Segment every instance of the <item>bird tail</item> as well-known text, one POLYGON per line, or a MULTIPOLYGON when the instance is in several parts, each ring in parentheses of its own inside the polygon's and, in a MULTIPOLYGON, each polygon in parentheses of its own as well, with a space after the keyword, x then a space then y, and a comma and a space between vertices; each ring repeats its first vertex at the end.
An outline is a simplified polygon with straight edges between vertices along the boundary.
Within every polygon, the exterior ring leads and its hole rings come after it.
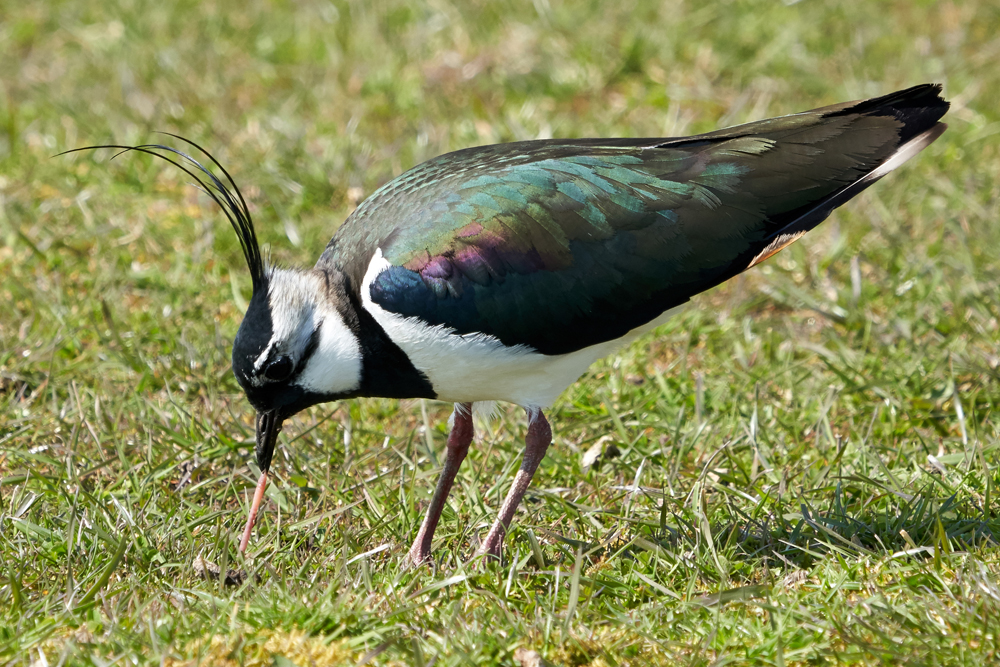
POLYGON ((854 181, 817 202, 812 203, 808 209, 784 214, 785 223, 765 239, 766 245, 752 257, 745 268, 749 268, 772 256, 800 238, 827 218, 833 210, 842 205, 919 153, 941 136, 948 126, 938 120, 949 110, 950 104, 940 97, 941 86, 937 84, 923 84, 911 88, 868 100, 844 103, 807 112, 826 118, 850 115, 891 116, 901 125, 899 131, 899 144, 894 152, 873 169, 854 181))

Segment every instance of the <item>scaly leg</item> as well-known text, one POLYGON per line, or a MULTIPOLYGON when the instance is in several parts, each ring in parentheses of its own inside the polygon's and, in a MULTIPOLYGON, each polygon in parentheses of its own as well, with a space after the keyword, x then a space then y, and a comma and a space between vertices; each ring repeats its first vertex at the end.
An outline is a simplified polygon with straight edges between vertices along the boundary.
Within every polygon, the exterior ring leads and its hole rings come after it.
POLYGON ((552 439, 551 428, 541 411, 528 411, 529 425, 526 437, 526 445, 521 466, 498 514, 497 518, 479 549, 477 555, 486 554, 496 558, 500 557, 505 534, 538 466, 543 458, 552 439))
POLYGON ((417 536, 412 545, 407 558, 409 565, 419 565, 429 559, 433 536, 460 466, 466 456, 474 434, 471 402, 455 405, 454 422, 447 443, 445 463, 439 478, 435 492, 417 536))

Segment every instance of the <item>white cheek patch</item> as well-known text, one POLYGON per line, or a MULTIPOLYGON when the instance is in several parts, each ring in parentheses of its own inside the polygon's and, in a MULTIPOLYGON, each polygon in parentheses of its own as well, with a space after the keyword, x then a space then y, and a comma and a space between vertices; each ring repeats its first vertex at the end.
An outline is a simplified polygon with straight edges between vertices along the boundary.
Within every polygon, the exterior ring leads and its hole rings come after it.
MULTIPOLYGON (((356 390, 361 384, 362 356, 359 340, 347 326, 338 310, 325 300, 325 287, 316 273, 279 269, 272 272, 268 297, 271 312, 273 332, 272 340, 255 362, 255 369, 259 372, 266 361, 275 353, 286 354, 298 365, 300 357, 308 347, 315 332, 319 327, 319 340, 317 346, 293 380, 294 384, 308 391, 323 394, 338 394, 356 390)), ((256 384, 264 381, 259 375, 256 384)))
POLYGON ((358 339, 348 327, 339 312, 334 309, 324 313, 320 323, 319 344, 296 379, 295 384, 308 391, 323 394, 342 394, 356 390, 360 387, 362 372, 362 353, 358 339))

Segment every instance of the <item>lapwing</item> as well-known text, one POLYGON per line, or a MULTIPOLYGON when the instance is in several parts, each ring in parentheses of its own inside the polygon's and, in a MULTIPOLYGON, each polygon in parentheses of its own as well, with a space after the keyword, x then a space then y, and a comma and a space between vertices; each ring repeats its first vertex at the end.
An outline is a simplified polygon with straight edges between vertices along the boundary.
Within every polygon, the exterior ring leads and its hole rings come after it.
POLYGON ((268 266, 262 256, 248 206, 230 174, 206 151, 188 140, 222 172, 225 181, 181 150, 161 145, 113 146, 155 154, 186 170, 220 206, 238 234, 252 280, 252 296, 232 347, 233 374, 256 411, 256 458, 261 474, 240 548, 245 551, 266 484, 276 439, 286 419, 312 405, 355 397, 422 398, 452 402, 455 406, 443 469, 424 521, 406 558, 415 565, 429 560, 434 532, 457 473, 473 441, 472 406, 476 402, 505 401, 526 409, 528 422, 523 463, 478 553, 499 557, 504 536, 553 436, 543 411, 594 362, 659 325, 694 296, 768 259, 827 218, 830 213, 931 144, 947 127, 938 121, 949 109, 938 85, 925 84, 873 99, 845 103, 685 138, 536 140, 468 148, 427 160, 380 187, 345 220, 311 269, 268 266))

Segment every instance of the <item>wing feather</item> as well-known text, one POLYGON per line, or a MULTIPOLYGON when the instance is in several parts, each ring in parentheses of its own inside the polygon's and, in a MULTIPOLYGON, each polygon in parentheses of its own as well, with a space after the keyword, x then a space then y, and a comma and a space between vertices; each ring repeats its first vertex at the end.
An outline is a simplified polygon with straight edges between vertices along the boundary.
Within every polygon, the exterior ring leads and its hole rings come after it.
POLYGON ((509 345, 528 345, 545 354, 561 354, 618 337, 781 250, 824 219, 830 212, 935 139, 945 127, 937 122, 948 108, 936 86, 923 85, 869 101, 849 103, 684 139, 594 140, 523 142, 463 150, 423 163, 382 187, 356 210, 330 243, 319 263, 343 269, 358 286, 377 247, 391 266, 371 282, 371 299, 386 310, 450 328, 459 334, 486 333, 509 345))

